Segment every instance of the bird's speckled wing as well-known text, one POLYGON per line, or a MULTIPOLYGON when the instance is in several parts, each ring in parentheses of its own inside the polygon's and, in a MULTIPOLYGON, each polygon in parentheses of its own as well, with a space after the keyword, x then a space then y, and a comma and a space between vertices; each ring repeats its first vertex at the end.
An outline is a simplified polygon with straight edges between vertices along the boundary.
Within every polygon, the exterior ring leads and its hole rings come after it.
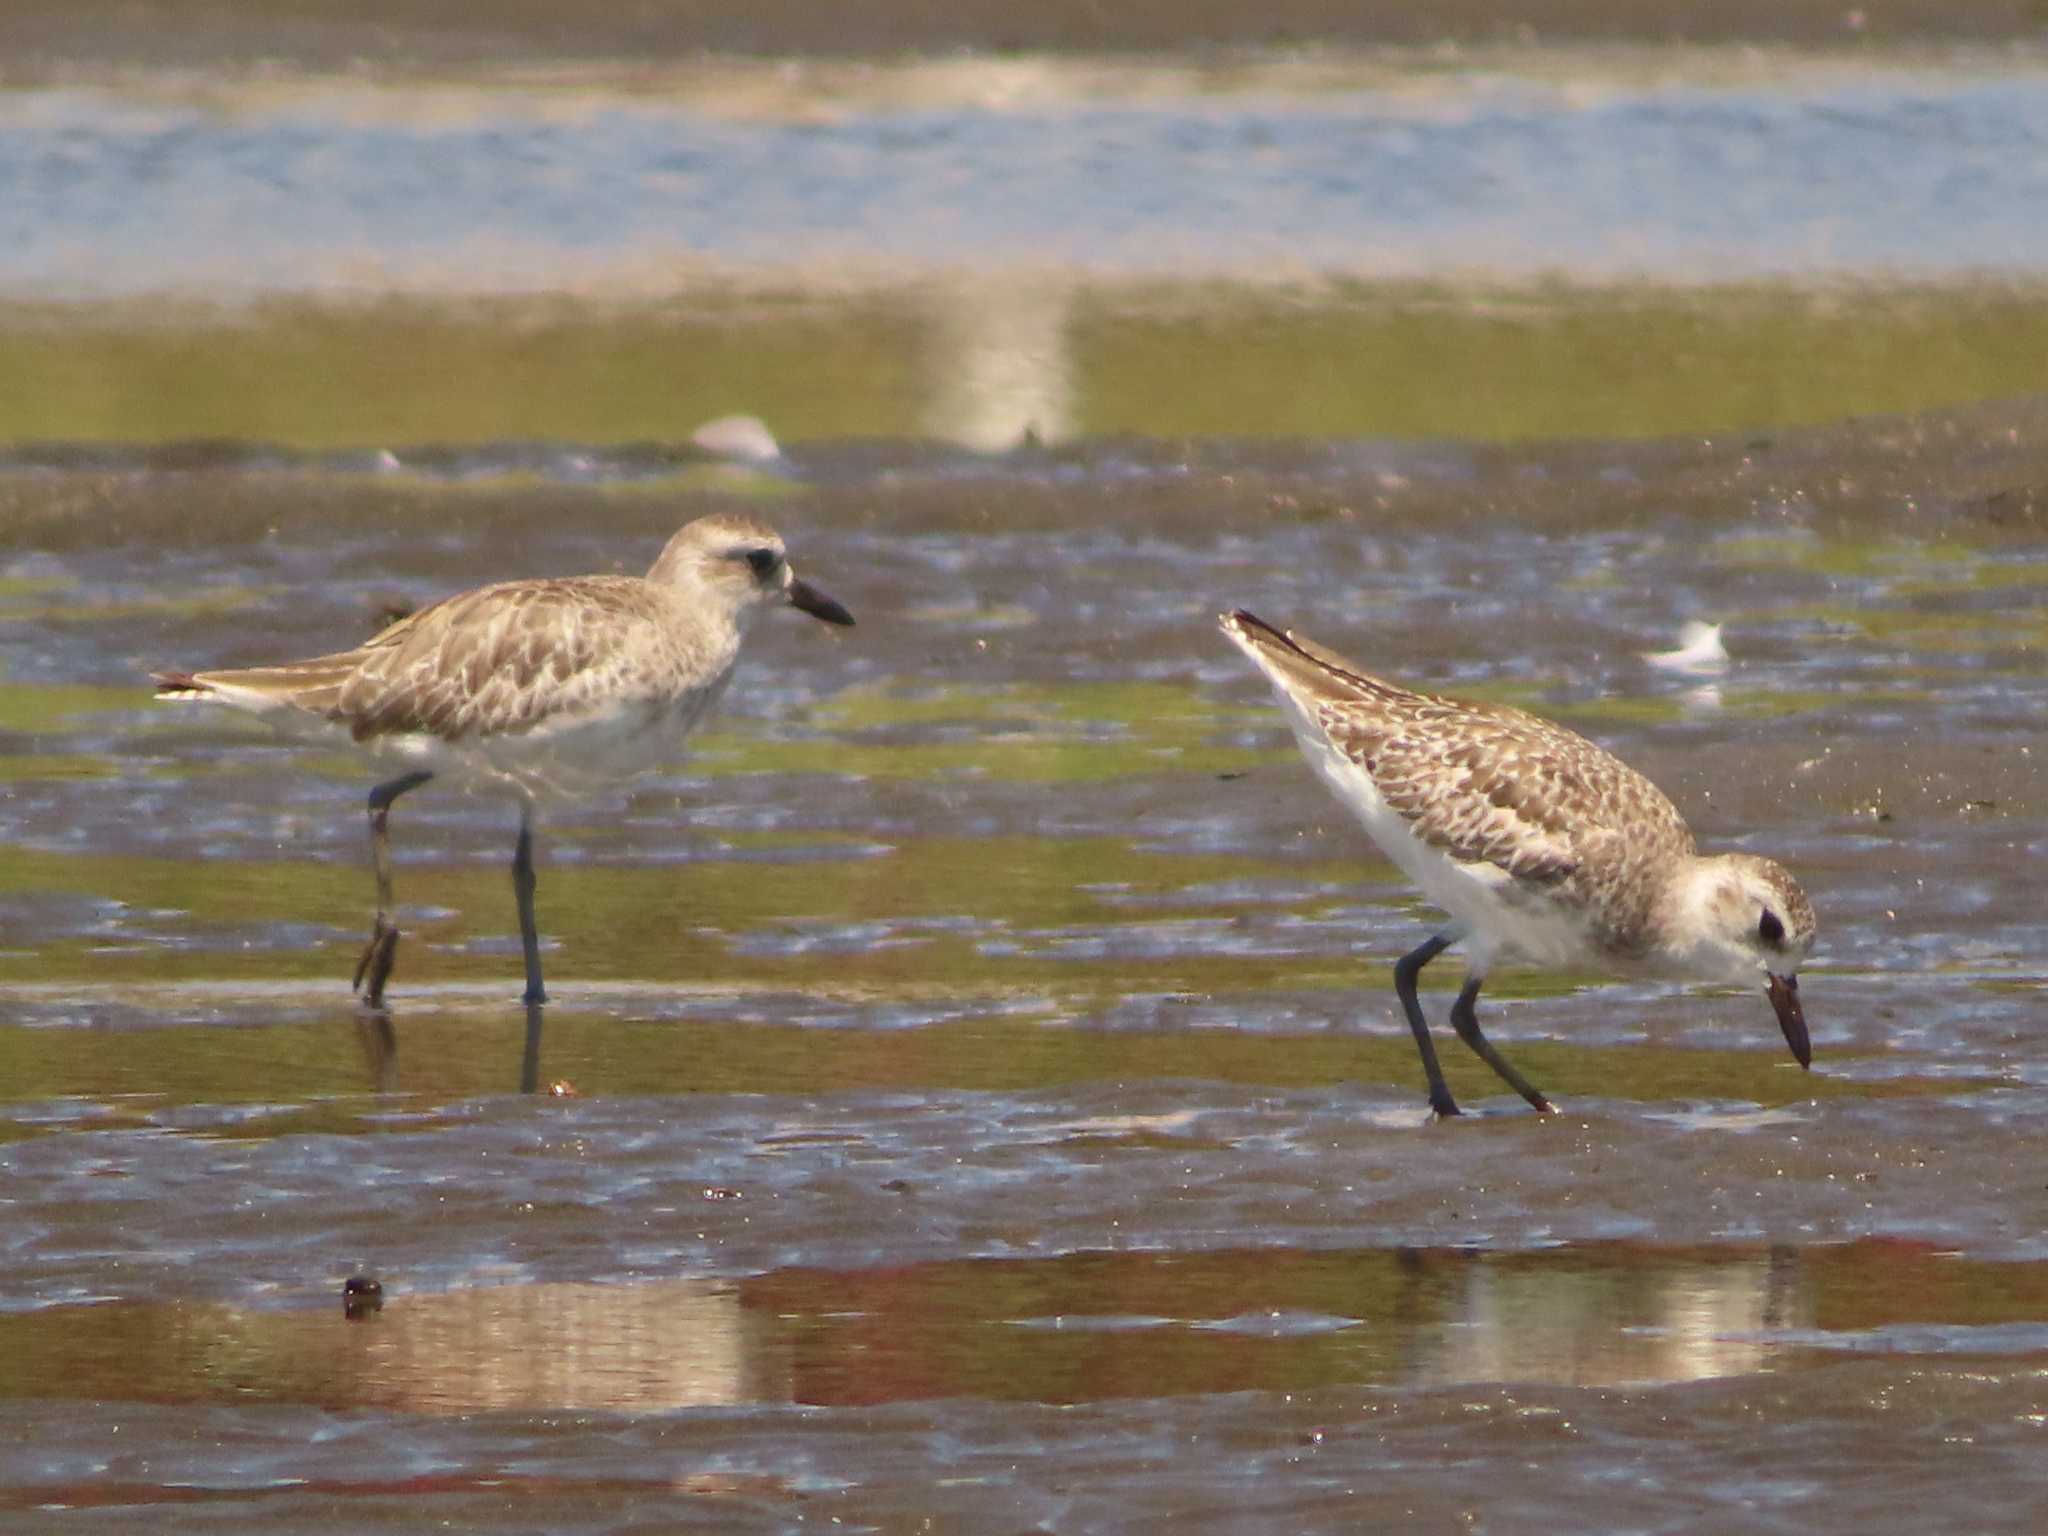
POLYGON ((1691 834, 1674 806, 1651 782, 1602 749, 1563 727, 1511 707, 1471 703, 1423 694, 1379 678, 1305 636, 1278 629, 1240 609, 1224 618, 1223 629, 1260 662, 1274 682, 1339 752, 1364 771, 1385 804, 1418 840, 1461 862, 1490 864, 1517 878, 1539 881, 1567 880, 1601 845, 1629 830, 1627 857, 1693 849, 1691 834))
POLYGON ((1317 718, 1335 746, 1365 769, 1387 804, 1421 841, 1460 861, 1490 864, 1517 878, 1544 881, 1566 878, 1626 821, 1635 836, 1689 850, 1692 839, 1674 806, 1648 780, 1576 733, 1516 709, 1468 704, 1400 690, 1348 699, 1334 690, 1315 701, 1317 718))
POLYGON ((361 740, 394 733, 424 732, 448 741, 528 730, 551 717, 576 714, 602 704, 675 695, 677 681, 696 673, 708 683, 730 658, 681 656, 673 626, 663 624, 668 595, 634 578, 590 577, 500 584, 459 594, 395 624, 349 655, 354 664, 321 710, 361 740))

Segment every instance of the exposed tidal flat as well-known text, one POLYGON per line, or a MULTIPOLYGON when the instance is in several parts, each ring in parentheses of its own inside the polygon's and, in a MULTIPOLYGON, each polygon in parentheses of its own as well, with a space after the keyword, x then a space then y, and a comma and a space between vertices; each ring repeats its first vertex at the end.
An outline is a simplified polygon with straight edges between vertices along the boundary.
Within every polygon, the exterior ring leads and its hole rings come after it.
MULTIPOLYGON (((1914 7, 1871 3, 1847 48, 1641 48, 1700 9, 1637 11, 1621 46, 1379 58, 742 60, 695 57, 657 8, 590 14, 578 58, 535 58, 553 8, 505 6, 495 33, 429 27, 440 7, 371 2, 249 18, 234 6, 14 9, 1 25, 65 55, 9 54, 0 154, 14 239, 0 242, 0 1522, 11 1530, 878 1529, 2034 1531, 2048 1488, 2048 1076, 2041 684, 2048 578, 2041 72, 1991 5, 1945 12, 1976 50, 1896 39, 1914 7), (1310 779, 1269 696, 1212 625, 1240 602, 1410 682, 1538 709, 1603 742, 1668 789, 1706 843, 1781 857, 1815 898, 1823 937, 1803 980, 1815 1069, 1799 1071, 1757 995, 1505 970, 1488 983, 1487 1029, 1565 1111, 1538 1118, 1444 1036, 1465 1123, 1432 1125, 1387 971, 1431 916, 1310 779), (424 788, 394 812, 403 948, 384 1017, 347 991, 370 911, 360 762, 150 703, 148 668, 253 663, 351 645, 392 610, 499 577, 641 568, 684 519, 742 505, 770 517, 857 629, 762 620, 723 710, 668 772, 543 821, 540 899, 552 1003, 520 1008, 505 804, 424 788), (1690 618, 1724 623, 1728 670, 1687 678, 1645 661, 1690 618), (691 441, 702 421, 757 414, 783 452, 743 463, 691 441), (123 37, 177 11, 193 52, 138 70, 123 37), (379 1277, 382 1312, 345 1320, 342 1281, 379 1277)), ((1780 43, 1850 31, 1839 7, 1776 7, 1780 43)), ((888 7, 804 9, 804 26, 884 37, 888 7)), ((1015 26, 1106 26, 1055 4, 1015 26)))
POLYGON ((676 444, 698 423, 741 409, 767 420, 780 440, 907 439, 993 450, 1086 439, 1379 439, 1516 443, 1750 433, 2005 399, 2034 391, 2048 347, 2048 290, 2023 283, 1573 287, 1559 284, 1497 290, 1415 285, 1102 282, 972 276, 846 293, 698 289, 664 300, 463 298, 269 299, 228 309, 191 303, 0 304, 0 416, 15 452, 62 445, 162 445, 203 440, 242 454, 434 449, 543 442, 604 447, 676 444))
POLYGON ((283 8, 244 0, 18 0, 0 31, 14 73, 25 76, 135 65, 205 70, 378 70, 529 67, 561 59, 672 63, 714 53, 791 62, 1043 50, 1063 56, 1244 49, 1528 47, 1537 41, 1666 47, 1687 44, 1856 48, 1967 44, 2007 47, 2038 41, 2041 18, 2024 0, 1873 0, 1848 8, 1833 0, 1449 0, 1423 8, 1396 0, 1276 0, 1255 9, 1214 0, 1138 0, 1111 8, 1085 0, 1050 0, 1027 11, 985 0, 935 7, 917 0, 883 0, 857 7, 823 7, 792 0, 726 5, 650 0, 621 11, 566 11, 552 0, 501 0, 485 14, 447 0, 302 0, 283 8))
POLYGON ((1601 1518, 1685 1508, 1884 1528, 1873 1485, 2009 1530, 2036 1501, 2042 1385, 2042 933, 2029 898, 2048 815, 2036 760, 2043 588, 2041 407, 2012 401, 1716 440, 1097 439, 993 454, 935 442, 798 438, 770 470, 684 464, 680 447, 472 443, 379 471, 346 451, 88 445, 21 458, 0 482, 0 838, 0 1158, 12 1211, 0 1281, 13 1513, 316 1530, 373 1510, 592 1529, 654 1509, 689 1526, 788 1529, 823 1511, 883 1528, 940 1510, 973 1527, 1026 1504, 1113 1529, 1142 1505, 1212 1529, 1340 1523, 1383 1503, 1519 1529, 1602 1486, 1601 1518), (1785 1061, 1762 997, 1502 972, 1490 1023, 1566 1112, 1531 1116, 1460 1053, 1445 1062, 1472 1122, 1424 1127, 1413 1052, 1384 977, 1427 916, 1315 790, 1260 689, 1211 634, 1213 608, 1250 601, 1410 678, 1542 709, 1596 736, 1668 787, 1707 840, 1781 855, 1817 893, 1825 945, 1805 978, 1816 1070, 1785 1061), (153 707, 134 680, 150 664, 311 652, 368 631, 377 604, 525 571, 634 568, 684 516, 733 503, 768 506, 803 567, 861 615, 845 639, 764 623, 723 716, 673 772, 545 823, 542 898, 554 1001, 537 1020, 518 1008, 505 806, 426 790, 406 801, 398 876, 406 941, 388 1019, 362 1016, 346 992, 368 905, 357 764, 153 707), (1643 662, 1691 613, 1725 620, 1733 667, 1706 683, 1643 662), (1511 1497, 1441 1470, 1507 1447, 1525 1467, 1511 1497), (337 1286, 365 1269, 385 1282, 383 1313, 345 1322, 337 1286))

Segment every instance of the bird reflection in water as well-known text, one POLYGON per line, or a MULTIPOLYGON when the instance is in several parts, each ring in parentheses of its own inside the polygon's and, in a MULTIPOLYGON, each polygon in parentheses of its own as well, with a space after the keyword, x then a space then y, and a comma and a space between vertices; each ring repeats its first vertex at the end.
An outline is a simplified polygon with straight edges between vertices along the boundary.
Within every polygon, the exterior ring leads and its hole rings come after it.
POLYGON ((1523 1381, 1573 1386, 1613 1386, 1697 1381, 1751 1374, 1769 1368, 1784 1330, 1810 1324, 1812 1303, 1795 1250, 1786 1247, 1744 1254, 1661 1255, 1648 1249, 1631 1262, 1616 1262, 1631 1251, 1622 1244, 1585 1257, 1410 1250, 1403 1253, 1423 1297, 1405 1345, 1403 1379, 1416 1386, 1523 1381))
MULTIPOLYGON (((398 1092, 398 1039, 392 1011, 388 1003, 378 1007, 358 1009, 353 1017, 369 1075, 371 1092, 382 1094, 398 1092)), ((535 1001, 524 1004, 525 1028, 518 1084, 518 1092, 531 1095, 540 1091, 541 1044, 545 1004, 535 1001)), ((550 1084, 548 1092, 557 1097, 576 1097, 574 1087, 565 1081, 550 1084)))

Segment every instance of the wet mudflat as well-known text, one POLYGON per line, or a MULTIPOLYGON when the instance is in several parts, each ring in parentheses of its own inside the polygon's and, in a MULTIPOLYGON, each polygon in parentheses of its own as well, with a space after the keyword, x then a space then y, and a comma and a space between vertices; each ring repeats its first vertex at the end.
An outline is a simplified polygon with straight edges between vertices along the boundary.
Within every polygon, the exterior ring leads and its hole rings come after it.
POLYGON ((1055 0, 1026 12, 988 0, 970 0, 940 9, 911 0, 824 9, 795 0, 759 0, 746 6, 654 0, 622 13, 569 14, 551 0, 504 0, 483 17, 446 0, 300 0, 285 12, 247 0, 19 0, 0 21, 7 79, 68 78, 107 70, 228 67, 273 75, 283 66, 341 72, 535 68, 536 61, 597 60, 637 72, 717 54, 872 59, 920 50, 940 57, 1030 50, 1127 52, 1406 46, 1450 50, 1534 41, 1848 45, 1975 42, 2025 45, 2039 40, 2038 18, 2010 0, 1873 0, 1848 10, 1833 0, 1449 0, 1423 10, 1392 0, 1282 0, 1254 10, 1232 5, 1147 0, 1111 7, 1055 0))
MULTIPOLYGON (((896 10, 764 9, 709 39, 655 7, 580 19, 575 60, 538 4, 467 33, 433 0, 295 9, 17 7, 0 116, 0 596, 0 1525, 10 1530, 1223 1529, 2033 1531, 2048 1497, 2048 934, 2040 923, 2048 412, 2038 401, 2047 81, 2038 53, 1885 42, 1928 25, 1920 4, 1713 8, 1734 37, 1806 44, 1856 23, 1854 51, 1600 49, 1095 59, 703 60, 699 48, 895 49, 896 10), (1781 857, 1815 897, 1823 940, 1803 983, 1817 1057, 1802 1073, 1757 995, 1501 972, 1484 1000, 1492 1037, 1565 1111, 1536 1117, 1445 1035, 1461 1122, 1426 1125, 1420 1070, 1388 980, 1430 917, 1309 778, 1263 686, 1212 623, 1240 603, 1409 681, 1543 709, 1607 743, 1670 790, 1706 843, 1781 857), (252 663, 349 645, 388 609, 496 577, 640 568, 684 518, 739 505, 768 515, 859 628, 764 620, 722 713, 671 771, 543 823, 538 901, 553 1002, 520 1008, 509 805, 422 789, 393 814, 404 941, 385 1016, 358 1011, 347 985, 372 909, 359 764, 147 699, 147 669, 252 663), (789 451, 749 469, 686 441, 700 420, 759 411, 789 451), (1691 618, 1724 622, 1729 669, 1688 677, 1646 663, 1691 618), (382 1310, 345 1319, 344 1281, 381 1281, 382 1310)), ((1546 34, 1716 37, 1699 8, 1562 3, 1520 16, 1546 34)), ((1136 6, 1108 44, 1247 40, 1244 20, 1136 6)), ((1431 11, 1443 38, 1495 41, 1493 6, 1431 11)), ((1941 10, 1951 38, 2011 35, 1991 5, 1941 10)), ((1364 42, 1431 42, 1360 6, 1364 42)), ((1424 994, 1440 1018, 1458 973, 1443 960, 1424 994)))
POLYGON ((2048 952, 2034 896, 2048 823, 2037 763, 2044 586, 2039 408, 2022 404, 1738 441, 1505 448, 1131 442, 988 455, 910 444, 797 445, 773 472, 668 464, 604 447, 478 451, 377 474, 325 457, 169 464, 150 452, 12 471, 0 610, 0 1139, 0 1493, 11 1524, 144 1521, 160 1529, 795 1527, 1296 1529, 1315 1524, 1919 1530, 1930 1501, 1971 1529, 2027 1529, 2048 1489, 2048 1054, 2038 1027, 2048 952), (1302 627, 1396 675, 1546 709, 1608 743, 1670 788, 1705 840, 1783 857, 1814 893, 1825 937, 1806 980, 1815 1070, 1787 1060, 1763 997, 1506 973, 1489 990, 1493 1036, 1565 1110, 1536 1118, 1446 1038, 1453 1088, 1478 1114, 1431 1127, 1387 972, 1427 917, 1310 780, 1261 688, 1211 623, 1232 602, 1302 627), (738 503, 764 509, 860 628, 764 622, 722 718, 674 773, 545 824, 539 902, 555 1002, 532 1019, 519 1007, 508 806, 422 790, 394 814, 404 941, 387 1020, 359 1014, 346 986, 371 904, 356 765, 147 701, 141 669, 317 652, 368 631, 376 602, 518 573, 639 567, 685 516, 738 503), (1730 671, 1686 679, 1645 664, 1688 616, 1725 621, 1730 671), (382 1313, 345 1321, 340 1284, 360 1272, 383 1281, 382 1313))

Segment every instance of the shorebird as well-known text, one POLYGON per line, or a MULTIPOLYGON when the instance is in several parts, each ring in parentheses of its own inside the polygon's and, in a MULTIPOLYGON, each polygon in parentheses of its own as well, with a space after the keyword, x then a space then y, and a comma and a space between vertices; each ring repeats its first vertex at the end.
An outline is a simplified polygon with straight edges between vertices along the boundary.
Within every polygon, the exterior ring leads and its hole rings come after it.
POLYGON ((1816 937, 1815 913, 1800 886, 1779 863, 1749 854, 1701 855, 1680 813, 1654 783, 1570 730, 1519 709, 1435 697, 1380 679, 1340 655, 1240 610, 1219 616, 1222 629, 1265 673, 1312 768, 1382 850, 1451 920, 1395 965, 1395 988, 1422 1057, 1431 1108, 1441 1117, 1459 1113, 1442 1075, 1415 988, 1422 967, 1454 943, 1466 942, 1469 970, 1449 1017, 1459 1037, 1539 1112, 1554 1108, 1486 1039, 1474 1014, 1478 992, 1497 957, 1554 967, 1587 965, 1765 989, 1791 1052, 1803 1068, 1810 1064, 1810 1043, 1797 988, 1797 970, 1816 937))
POLYGON ((348 740, 403 771, 375 786, 367 798, 378 907, 352 983, 372 1007, 381 1007, 399 936, 394 922, 387 816, 395 799, 437 777, 514 796, 521 810, 512 873, 521 929, 528 1005, 545 1002, 533 901, 532 833, 537 801, 615 785, 670 759, 731 682, 744 629, 763 608, 785 603, 835 626, 855 622, 844 606, 795 576, 780 536, 750 516, 725 513, 698 518, 673 534, 644 578, 602 575, 511 581, 462 592, 400 619, 354 650, 247 670, 152 673, 159 699, 213 701, 259 717, 289 734, 321 741, 348 740))

